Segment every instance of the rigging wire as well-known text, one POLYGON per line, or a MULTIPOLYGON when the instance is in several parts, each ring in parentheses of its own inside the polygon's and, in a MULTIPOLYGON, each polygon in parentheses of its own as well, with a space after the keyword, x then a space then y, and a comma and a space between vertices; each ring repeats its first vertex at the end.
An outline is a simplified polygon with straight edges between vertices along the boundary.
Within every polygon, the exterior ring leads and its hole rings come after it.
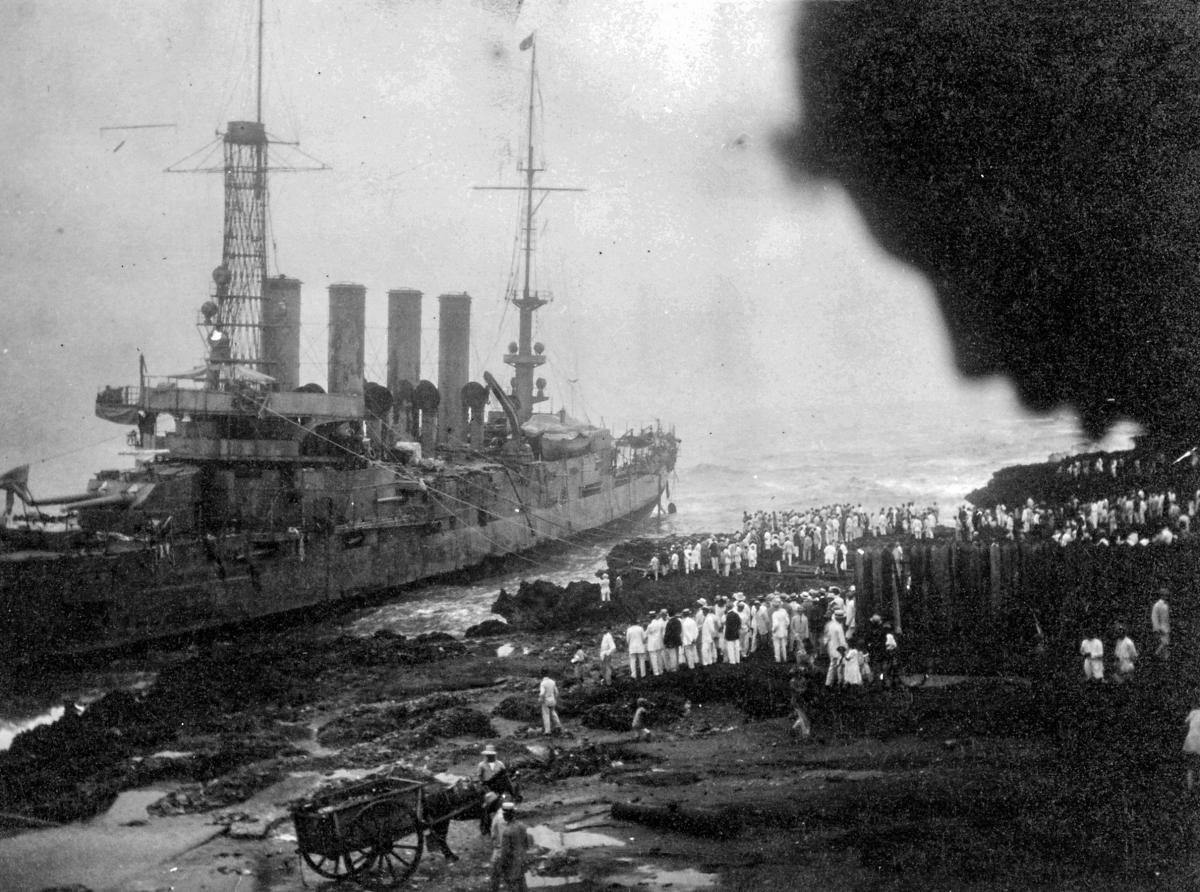
MULTIPOLYGON (((263 404, 259 407, 261 411, 278 417, 318 439, 327 443, 353 457, 365 460, 369 466, 388 472, 398 480, 417 482, 425 487, 425 491, 435 493, 444 498, 475 510, 487 510, 485 506, 465 500, 432 486, 422 477, 402 473, 398 468, 376 459, 365 458, 342 444, 316 431, 305 427, 292 419, 263 404)), ((538 519, 554 527, 558 527, 574 538, 583 538, 589 535, 595 535, 594 531, 572 531, 569 525, 540 514, 538 519)), ((513 499, 503 496, 497 492, 496 499, 515 507, 523 514, 529 509, 518 499, 513 499)), ((572 544, 571 540, 554 534, 536 534, 543 538, 547 538, 562 544, 572 544)), ((493 458, 476 450, 468 449, 467 454, 493 462, 493 458)), ((480 535, 492 544, 500 544, 489 539, 482 532, 480 535)), ((494 462, 500 467, 506 468, 502 463, 494 462)))

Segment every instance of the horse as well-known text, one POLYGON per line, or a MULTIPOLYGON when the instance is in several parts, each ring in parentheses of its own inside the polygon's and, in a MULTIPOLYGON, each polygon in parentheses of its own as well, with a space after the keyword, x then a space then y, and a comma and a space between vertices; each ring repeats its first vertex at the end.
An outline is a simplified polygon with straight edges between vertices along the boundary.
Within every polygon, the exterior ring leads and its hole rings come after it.
POLYGON ((519 803, 523 798, 515 772, 504 769, 485 782, 467 781, 427 794, 424 798, 424 810, 427 815, 436 816, 436 820, 429 822, 427 838, 432 847, 436 846, 448 861, 459 860, 448 845, 447 834, 451 820, 479 820, 482 835, 490 834, 490 823, 495 812, 500 806, 500 797, 506 794, 519 803), (498 798, 489 806, 484 802, 488 792, 496 793, 498 798))

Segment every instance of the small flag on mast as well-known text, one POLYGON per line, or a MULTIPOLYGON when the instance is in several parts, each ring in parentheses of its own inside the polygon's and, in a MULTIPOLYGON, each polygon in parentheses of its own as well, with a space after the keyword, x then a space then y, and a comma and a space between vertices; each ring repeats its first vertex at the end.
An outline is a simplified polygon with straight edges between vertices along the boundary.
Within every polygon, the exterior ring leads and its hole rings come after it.
POLYGON ((534 39, 534 32, 531 32, 519 45, 519 49, 522 51, 528 50, 533 47, 534 39))

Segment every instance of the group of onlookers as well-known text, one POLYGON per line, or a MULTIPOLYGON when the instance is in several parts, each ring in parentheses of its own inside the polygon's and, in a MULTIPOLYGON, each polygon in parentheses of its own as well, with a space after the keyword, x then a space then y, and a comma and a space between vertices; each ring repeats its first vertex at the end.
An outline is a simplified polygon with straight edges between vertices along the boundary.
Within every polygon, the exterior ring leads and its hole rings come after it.
POLYGON ((939 520, 936 507, 918 510, 910 503, 904 506, 882 508, 874 516, 859 506, 837 505, 799 511, 745 513, 741 532, 676 542, 651 555, 645 569, 646 575, 656 579, 667 575, 708 571, 728 576, 756 570, 778 572, 798 564, 816 564, 832 574, 848 570, 849 555, 852 544, 864 538, 908 534, 932 539, 939 520))
MULTIPOLYGON (((826 683, 856 685, 883 674, 896 663, 898 641, 889 624, 876 614, 861 629, 856 613, 855 586, 843 594, 837 585, 790 595, 777 591, 758 599, 749 599, 741 592, 717 598, 711 606, 705 598, 698 599, 693 608, 651 611, 646 617, 633 619, 622 636, 632 679, 681 671, 700 670, 720 662, 735 665, 756 654, 768 653, 776 663, 793 663, 810 669, 822 651, 828 664, 826 683)), ((611 684, 618 648, 617 637, 607 628, 601 637, 599 669, 603 684, 611 684)), ((582 677, 588 659, 582 647, 573 659, 578 677, 582 677)))
POLYGON ((1073 498, 1062 504, 1050 505, 1027 499, 1024 505, 1012 508, 1002 504, 986 509, 960 508, 956 531, 964 539, 1050 540, 1065 546, 1074 542, 1088 542, 1099 545, 1135 545, 1170 544, 1191 534, 1191 523, 1200 502, 1200 489, 1184 499, 1170 489, 1163 492, 1136 491, 1089 501, 1073 498))
MULTIPOLYGON (((1116 641, 1112 651, 1112 674, 1106 676, 1105 648, 1102 640, 1095 630, 1089 630, 1080 645, 1079 652, 1083 659, 1082 664, 1084 678, 1089 681, 1102 682, 1108 677, 1119 683, 1128 680, 1134 672, 1136 663, 1141 655, 1132 639, 1123 625, 1117 625, 1114 630, 1116 641)), ((1167 598, 1168 591, 1164 587, 1150 610, 1150 624, 1155 643, 1154 656, 1163 659, 1168 658, 1170 641, 1170 610, 1167 598)))

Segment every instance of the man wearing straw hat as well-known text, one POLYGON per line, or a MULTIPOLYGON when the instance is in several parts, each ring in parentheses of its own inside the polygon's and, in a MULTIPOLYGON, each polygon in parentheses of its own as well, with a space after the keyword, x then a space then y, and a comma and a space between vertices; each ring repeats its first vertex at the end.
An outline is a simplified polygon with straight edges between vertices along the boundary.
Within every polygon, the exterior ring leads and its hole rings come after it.
MULTIPOLYGON (((477 767, 480 782, 486 786, 495 777, 506 770, 505 764, 497 758, 497 752, 493 744, 489 744, 484 747, 481 754, 484 758, 477 767)), ((490 827, 494 816, 499 807, 499 796, 494 792, 489 791, 484 798, 484 803, 480 821, 480 828, 481 834, 486 835, 490 832, 490 827)))

